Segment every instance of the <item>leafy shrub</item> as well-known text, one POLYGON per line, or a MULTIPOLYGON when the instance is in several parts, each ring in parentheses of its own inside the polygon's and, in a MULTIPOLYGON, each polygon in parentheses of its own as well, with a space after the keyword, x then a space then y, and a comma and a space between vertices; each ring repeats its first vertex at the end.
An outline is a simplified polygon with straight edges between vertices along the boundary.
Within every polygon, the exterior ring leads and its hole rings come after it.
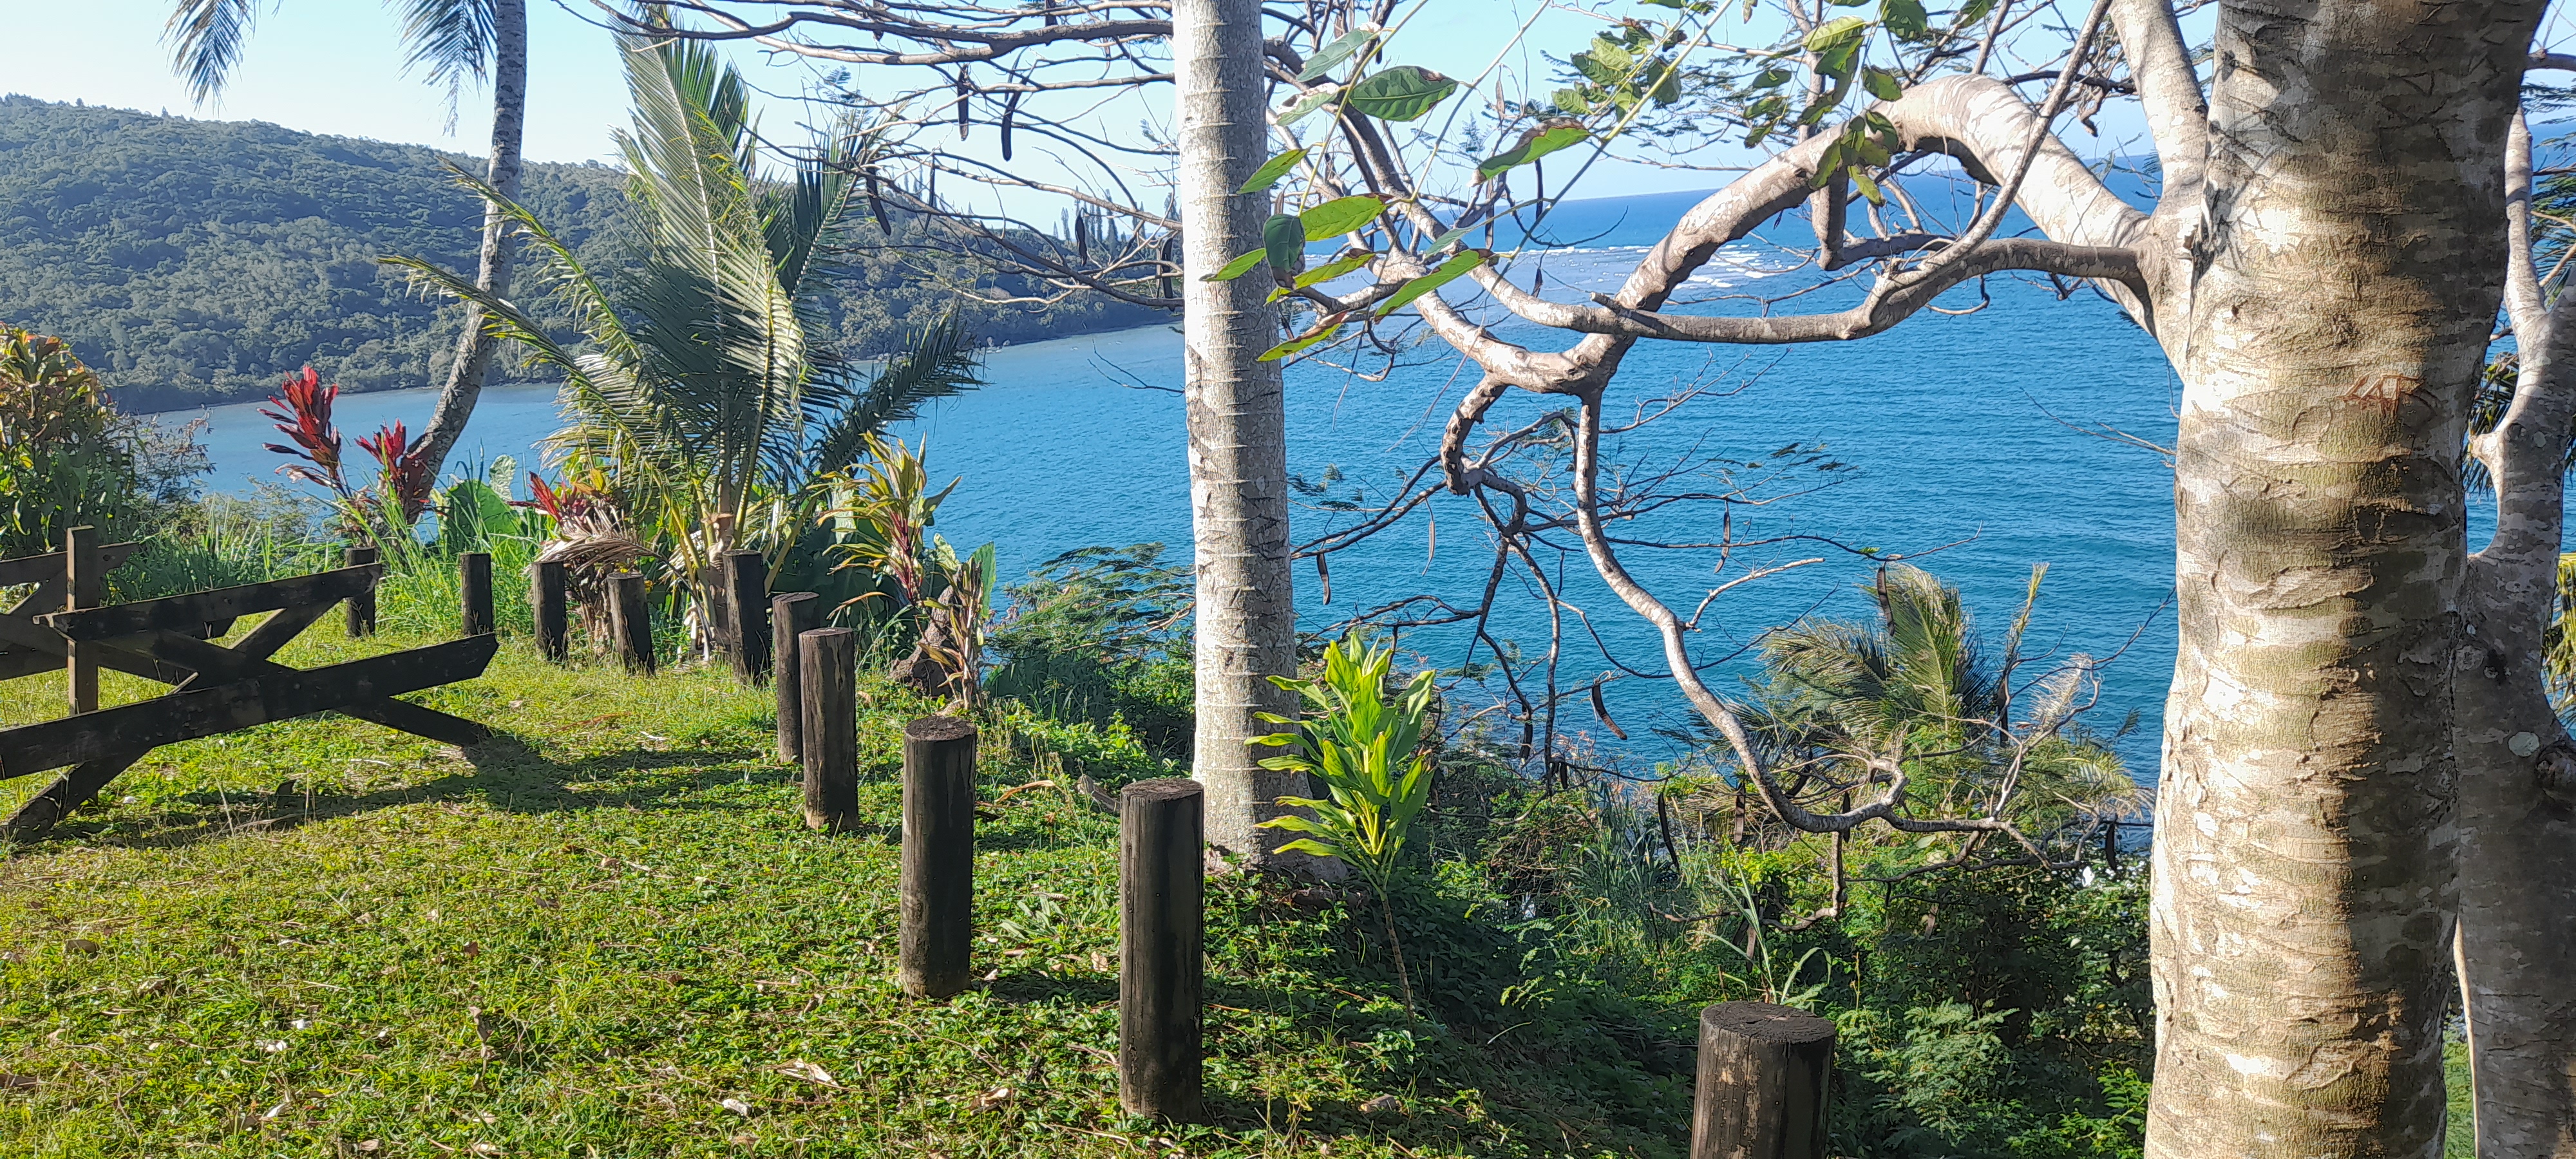
POLYGON ((1182 759, 1191 752, 1193 684, 1186 632, 1193 604, 1189 571, 1161 563, 1162 543, 1143 543, 1119 547, 1087 547, 1059 555, 1037 568, 1034 579, 1007 589, 1011 604, 990 635, 990 646, 1002 660, 986 679, 989 696, 1015 701, 1058 719, 1128 727, 1155 753, 1182 759))
POLYGON ((115 411, 96 375, 59 339, 0 325, 0 559, 59 550, 65 529, 85 524, 99 528, 103 541, 140 538, 149 532, 187 480, 206 469, 204 455, 184 431, 175 437, 115 411))

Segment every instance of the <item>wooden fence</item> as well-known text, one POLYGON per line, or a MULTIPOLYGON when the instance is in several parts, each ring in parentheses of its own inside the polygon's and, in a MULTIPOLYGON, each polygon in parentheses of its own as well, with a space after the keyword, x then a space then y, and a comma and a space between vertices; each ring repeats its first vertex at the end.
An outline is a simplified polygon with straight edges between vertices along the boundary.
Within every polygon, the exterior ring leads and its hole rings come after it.
POLYGON ((16 840, 41 836, 156 747, 333 710, 444 743, 469 746, 489 737, 482 725, 391 697, 480 676, 495 652, 488 582, 475 592, 473 560, 466 562, 466 623, 476 630, 460 639, 312 669, 293 669, 270 657, 336 606, 348 603, 352 635, 373 630, 374 591, 384 569, 367 552, 350 566, 309 575, 101 607, 99 579, 138 549, 136 544, 98 545, 90 528, 74 528, 60 553, 0 561, 0 585, 36 584, 34 593, 0 616, 0 680, 66 669, 69 715, 57 720, 0 729, 0 780, 67 769, 0 826, 0 834, 16 840), (96 671, 104 667, 172 686, 165 695, 108 709, 97 706, 96 671), (209 642, 228 633, 237 618, 274 613, 229 646, 209 642))

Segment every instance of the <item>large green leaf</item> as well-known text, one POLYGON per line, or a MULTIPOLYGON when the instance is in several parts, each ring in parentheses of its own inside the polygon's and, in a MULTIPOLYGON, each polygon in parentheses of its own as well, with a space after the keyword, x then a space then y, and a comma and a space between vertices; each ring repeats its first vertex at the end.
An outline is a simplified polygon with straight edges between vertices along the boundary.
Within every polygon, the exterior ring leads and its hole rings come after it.
POLYGON ((1298 148, 1270 157, 1236 192, 1240 194, 1259 192, 1269 189, 1307 155, 1308 149, 1298 148))
POLYGON ((1371 75, 1350 90, 1349 107, 1362 114, 1393 122, 1411 121, 1421 117, 1458 90, 1458 82, 1433 71, 1413 65, 1400 65, 1371 75))
POLYGON ((1477 172, 1480 180, 1489 180, 1512 168, 1525 164, 1588 139, 1589 132, 1579 124, 1558 124, 1528 131, 1515 146, 1480 162, 1477 172))
POLYGON ((1374 196, 1356 195, 1332 200, 1304 211, 1298 216, 1304 230, 1303 241, 1320 241, 1352 232, 1363 227, 1385 210, 1385 203, 1374 196))
POLYGON ((1280 127, 1285 128, 1293 125, 1311 113, 1329 103, 1343 91, 1340 85, 1326 85, 1302 94, 1279 112, 1277 122, 1280 127))
POLYGON ((1262 262, 1267 255, 1267 249, 1256 249, 1235 257, 1218 271, 1203 277, 1202 281, 1230 281, 1240 277, 1262 262))
POLYGON ((1482 250, 1469 250, 1456 255, 1428 274, 1408 281, 1397 293, 1380 306, 1376 316, 1385 317, 1435 289, 1471 272, 1488 261, 1488 255, 1482 250))
POLYGON ((1343 34, 1319 49, 1314 57, 1310 58, 1298 76, 1299 81, 1310 81, 1320 77, 1349 59, 1374 40, 1381 32, 1375 28, 1361 28, 1343 34))
POLYGON ((1264 248, 1269 264, 1274 271, 1285 274, 1294 270, 1302 254, 1306 236, 1305 226, 1297 216, 1275 215, 1266 220, 1263 231, 1264 248))
POLYGON ((1291 339, 1278 345, 1263 353, 1257 360, 1263 362, 1276 361, 1332 339, 1342 329, 1342 324, 1337 323, 1316 332, 1291 339))

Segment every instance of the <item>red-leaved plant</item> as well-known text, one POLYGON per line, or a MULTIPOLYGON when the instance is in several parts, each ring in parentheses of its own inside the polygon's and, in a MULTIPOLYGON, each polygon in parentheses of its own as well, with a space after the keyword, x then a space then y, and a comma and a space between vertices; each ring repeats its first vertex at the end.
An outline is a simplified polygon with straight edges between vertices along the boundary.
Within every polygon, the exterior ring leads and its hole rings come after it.
POLYGON ((357 441, 359 448, 375 459, 382 469, 377 482, 364 489, 352 488, 344 474, 343 438, 330 417, 339 389, 336 384, 324 385, 309 364, 283 381, 279 393, 268 400, 276 409, 261 410, 294 445, 267 444, 267 450, 304 460, 279 467, 280 474, 330 490, 351 533, 363 533, 390 513, 405 533, 429 507, 432 495, 435 465, 426 454, 427 435, 411 440, 404 424, 395 423, 357 441))

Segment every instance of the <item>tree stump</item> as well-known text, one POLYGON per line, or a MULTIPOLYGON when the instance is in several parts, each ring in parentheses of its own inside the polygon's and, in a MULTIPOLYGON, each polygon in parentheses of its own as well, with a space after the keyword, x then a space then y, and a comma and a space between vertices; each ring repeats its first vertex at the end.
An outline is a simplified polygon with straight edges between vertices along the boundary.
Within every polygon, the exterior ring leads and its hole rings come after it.
POLYGON ((1122 913, 1119 998, 1120 1024, 1118 1065, 1120 1101, 1130 1113, 1183 1122, 1203 1119, 1202 1012, 1204 985, 1203 889, 1203 787, 1189 778, 1162 778, 1131 783, 1120 792, 1122 913))
POLYGON ((1835 1028, 1829 1020, 1785 1006, 1763 1002, 1726 1002, 1705 1007, 1700 1023, 1691 1159, 1826 1159, 1828 1095, 1835 1028))
MULTIPOLYGON (((365 591, 348 597, 345 602, 345 616, 346 632, 350 638, 362 638, 374 635, 377 628, 377 603, 375 587, 371 584, 365 591)), ((379 562, 379 550, 371 546, 352 546, 343 548, 343 567, 356 567, 379 562)))
POLYGON ((485 552, 466 552, 459 556, 460 627, 462 636, 493 634, 497 629, 492 585, 491 556, 485 552))
POLYGON ((810 592, 783 593, 773 597, 769 608, 772 628, 772 683, 775 694, 777 759, 786 762, 802 761, 802 701, 800 691, 800 636, 820 626, 821 610, 820 596, 810 592))
POLYGON ((975 824, 977 731, 971 723, 951 716, 932 716, 911 721, 905 729, 900 877, 899 982, 913 996, 940 999, 962 992, 970 984, 975 824))
POLYGON ((849 829, 856 821, 855 633, 845 628, 824 628, 803 633, 799 641, 805 816, 810 827, 835 832, 849 829))
POLYGON ((560 561, 541 562, 532 567, 531 603, 535 629, 542 654, 551 662, 564 663, 569 660, 569 579, 567 566, 560 561))
POLYGON ((629 673, 651 676, 657 669, 651 611, 647 598, 645 576, 635 572, 620 572, 609 577, 612 629, 620 659, 629 673))

